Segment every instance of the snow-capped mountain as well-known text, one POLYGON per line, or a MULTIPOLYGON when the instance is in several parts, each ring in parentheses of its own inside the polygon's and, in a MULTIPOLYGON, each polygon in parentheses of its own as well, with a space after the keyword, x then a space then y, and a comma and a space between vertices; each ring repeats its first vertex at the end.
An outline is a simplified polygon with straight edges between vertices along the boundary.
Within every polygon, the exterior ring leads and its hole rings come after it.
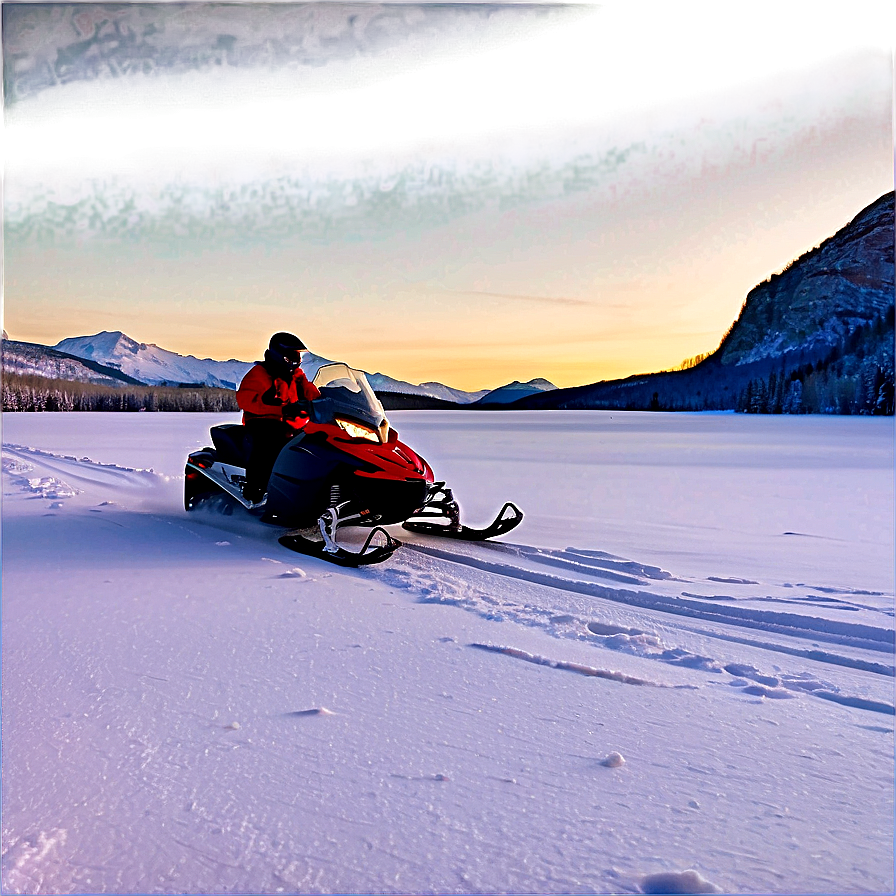
POLYGON ((123 385, 136 384, 136 380, 117 370, 86 359, 81 359, 65 353, 37 344, 9 340, 7 334, 3 330, 2 353, 2 370, 5 375, 28 376, 119 387, 123 385))
MULTIPOLYGON (((369 383, 376 392, 384 392, 423 396, 461 404, 474 403, 490 390, 471 392, 455 389, 437 382, 428 382, 420 384, 414 384, 404 381, 398 380, 381 373, 369 373, 365 371, 369 383)), ((308 379, 312 380, 320 367, 335 362, 309 351, 303 358, 302 369, 308 379)))
MULTIPOLYGON (((234 389, 254 362, 234 360, 220 361, 181 355, 152 344, 140 343, 119 331, 104 331, 95 335, 66 338, 53 347, 57 351, 96 362, 115 369, 146 384, 191 383, 234 389)), ((377 391, 417 395, 469 405, 489 394, 489 390, 466 392, 435 382, 429 382, 418 385, 398 380, 381 373, 367 374, 372 387, 377 391)), ((307 377, 312 380, 318 368, 333 361, 310 352, 305 356, 302 367, 307 377)))
POLYGON ((489 392, 476 403, 482 405, 490 405, 495 404, 506 405, 527 396, 558 389, 555 385, 543 378, 537 378, 524 383, 516 381, 489 392))
POLYGON ((453 388, 437 382, 428 382, 417 385, 397 380, 380 373, 367 374, 370 385, 377 391, 419 395, 462 404, 467 404, 475 402, 488 393, 489 390, 482 390, 474 392, 469 392, 453 388))
POLYGON ((152 344, 139 343, 119 331, 104 331, 95 335, 67 338, 62 340, 54 346, 56 350, 112 367, 142 382, 155 385, 175 383, 194 383, 223 388, 235 388, 252 363, 235 360, 221 361, 210 359, 199 359, 191 355, 184 356, 152 344))

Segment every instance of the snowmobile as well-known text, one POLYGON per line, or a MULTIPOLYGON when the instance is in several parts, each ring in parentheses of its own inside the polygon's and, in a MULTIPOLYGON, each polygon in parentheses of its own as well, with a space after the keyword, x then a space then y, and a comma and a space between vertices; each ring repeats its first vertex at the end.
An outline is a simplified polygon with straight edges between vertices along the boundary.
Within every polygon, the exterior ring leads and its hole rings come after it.
POLYGON ((508 501, 488 527, 477 529, 461 524, 459 507, 445 481, 437 481, 429 464, 398 438, 364 373, 339 362, 321 366, 312 380, 322 395, 311 403, 308 423, 279 451, 264 500, 254 505, 243 494, 249 450, 247 427, 237 423, 211 427, 213 446, 191 453, 186 461, 184 505, 189 512, 210 501, 224 502, 225 512, 233 512, 235 502, 265 522, 292 529, 279 538, 280 545, 348 568, 385 561, 402 544, 382 527, 398 523, 411 532, 468 540, 482 540, 506 533, 521 523, 523 513, 508 501), (343 526, 369 527, 372 531, 358 552, 339 542, 336 531, 343 526))

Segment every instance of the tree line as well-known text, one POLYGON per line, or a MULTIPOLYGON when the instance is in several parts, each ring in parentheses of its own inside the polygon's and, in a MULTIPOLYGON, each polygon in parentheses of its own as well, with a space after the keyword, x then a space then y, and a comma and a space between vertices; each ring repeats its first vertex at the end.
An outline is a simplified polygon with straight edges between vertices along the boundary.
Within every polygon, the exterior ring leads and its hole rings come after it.
POLYGON ((798 413, 894 415, 894 346, 893 341, 894 309, 891 305, 886 312, 875 320, 857 328, 835 345, 827 355, 815 363, 801 365, 789 371, 771 371, 767 377, 751 378, 739 393, 736 410, 747 413, 798 413))
POLYGON ((238 411, 235 392, 228 389, 199 386, 130 386, 116 387, 4 372, 2 380, 2 411, 7 412, 103 411, 123 411, 127 412, 148 411, 217 412, 238 411))

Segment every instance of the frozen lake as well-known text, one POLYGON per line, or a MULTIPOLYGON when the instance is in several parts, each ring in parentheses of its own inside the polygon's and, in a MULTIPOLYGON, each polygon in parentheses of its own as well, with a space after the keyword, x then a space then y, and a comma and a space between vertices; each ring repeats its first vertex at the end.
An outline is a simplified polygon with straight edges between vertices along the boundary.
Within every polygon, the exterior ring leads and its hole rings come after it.
POLYGON ((207 428, 237 416, 176 414, 7 414, 3 416, 3 890, 11 892, 690 892, 883 893, 893 889, 894 429, 893 419, 582 412, 405 412, 391 412, 393 425, 453 489, 469 523, 485 523, 507 499, 517 502, 527 517, 502 543, 467 546, 394 530, 407 545, 383 565, 350 572, 284 551, 273 529, 242 515, 185 514, 181 504, 183 463, 189 451, 208 443, 207 428), (624 764, 601 764, 617 751, 624 764))
MULTIPOLYGON (((388 415, 404 440, 430 460, 437 474, 453 487, 469 519, 484 520, 505 500, 517 500, 526 512, 527 542, 558 549, 573 544, 614 552, 635 552, 659 561, 711 566, 711 572, 748 576, 815 572, 860 588, 893 588, 894 425, 890 418, 762 416, 727 414, 670 414, 591 412, 403 412, 388 415)), ((159 414, 6 415, 3 441, 156 472, 174 478, 182 476, 186 453, 208 443, 209 425, 239 421, 239 415, 159 414)))

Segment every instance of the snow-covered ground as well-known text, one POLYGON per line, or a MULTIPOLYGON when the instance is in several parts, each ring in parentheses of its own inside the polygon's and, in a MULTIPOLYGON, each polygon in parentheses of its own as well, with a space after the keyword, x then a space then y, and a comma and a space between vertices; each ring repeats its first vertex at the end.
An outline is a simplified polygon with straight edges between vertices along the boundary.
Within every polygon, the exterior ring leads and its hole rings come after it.
POLYGON ((347 571, 284 550, 272 529, 242 514, 184 513, 181 502, 183 460, 226 415, 26 414, 3 416, 2 890, 35 893, 587 893, 893 893, 894 884, 894 428, 892 419, 570 412, 394 412, 393 424, 454 488, 469 523, 485 523, 507 498, 519 503, 527 517, 502 543, 468 545, 399 532, 407 546, 383 565, 347 571))

